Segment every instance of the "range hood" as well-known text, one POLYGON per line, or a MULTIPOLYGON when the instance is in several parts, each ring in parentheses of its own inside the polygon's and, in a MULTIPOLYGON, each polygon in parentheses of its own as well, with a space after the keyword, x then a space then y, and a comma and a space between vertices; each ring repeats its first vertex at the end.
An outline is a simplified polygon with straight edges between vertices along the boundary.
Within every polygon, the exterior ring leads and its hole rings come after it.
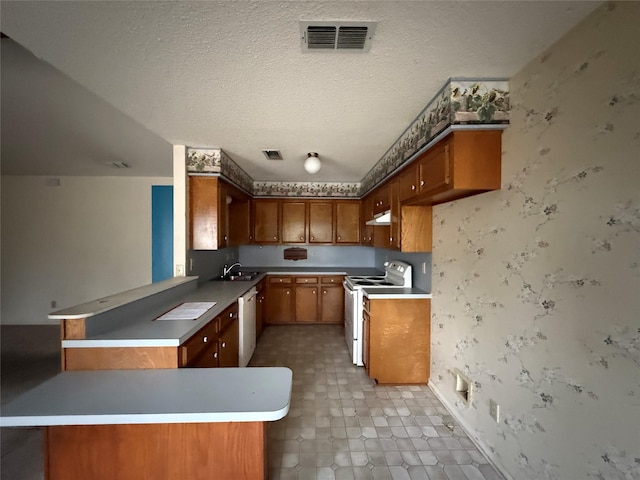
POLYGON ((366 225, 380 226, 389 225, 391 224, 391 214, 390 210, 389 210, 382 213, 376 214, 373 219, 366 222, 366 225))

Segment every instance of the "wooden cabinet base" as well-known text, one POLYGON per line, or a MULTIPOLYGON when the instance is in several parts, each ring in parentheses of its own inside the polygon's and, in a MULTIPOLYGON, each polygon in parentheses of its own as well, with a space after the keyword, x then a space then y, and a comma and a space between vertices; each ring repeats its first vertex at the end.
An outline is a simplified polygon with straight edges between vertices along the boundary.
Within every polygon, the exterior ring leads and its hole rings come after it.
POLYGON ((116 347, 108 348, 98 347, 94 348, 62 348, 62 370, 95 370, 128 369, 176 368, 178 365, 178 353, 176 347, 116 347))
POLYGON ((250 480, 267 478, 266 422, 234 422, 224 423, 165 424, 53 426, 46 428, 45 443, 45 479, 50 480, 138 480, 142 479, 169 480, 210 480, 219 479, 250 480))

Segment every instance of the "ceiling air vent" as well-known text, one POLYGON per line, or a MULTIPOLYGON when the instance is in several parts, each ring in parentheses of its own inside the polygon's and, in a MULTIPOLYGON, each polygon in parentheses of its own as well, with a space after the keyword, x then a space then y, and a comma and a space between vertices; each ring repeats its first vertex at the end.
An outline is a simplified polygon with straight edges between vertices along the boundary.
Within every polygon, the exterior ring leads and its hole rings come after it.
POLYGON ((262 150, 263 154, 265 155, 267 159, 272 160, 282 160, 283 158, 280 152, 281 151, 270 149, 264 149, 266 150, 262 150))
POLYGON ((369 51, 372 38, 375 30, 376 22, 331 21, 300 21, 302 52, 335 50, 348 51, 362 53, 369 51))

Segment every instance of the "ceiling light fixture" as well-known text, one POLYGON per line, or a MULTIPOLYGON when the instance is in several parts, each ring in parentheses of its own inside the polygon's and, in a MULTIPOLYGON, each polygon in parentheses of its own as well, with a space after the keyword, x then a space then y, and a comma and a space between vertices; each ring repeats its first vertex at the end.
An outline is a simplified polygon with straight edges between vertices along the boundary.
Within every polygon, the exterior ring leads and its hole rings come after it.
POLYGON ((304 163, 304 167, 307 172, 311 174, 315 174, 320 170, 321 166, 321 162, 317 153, 312 152, 307 154, 307 158, 304 163))

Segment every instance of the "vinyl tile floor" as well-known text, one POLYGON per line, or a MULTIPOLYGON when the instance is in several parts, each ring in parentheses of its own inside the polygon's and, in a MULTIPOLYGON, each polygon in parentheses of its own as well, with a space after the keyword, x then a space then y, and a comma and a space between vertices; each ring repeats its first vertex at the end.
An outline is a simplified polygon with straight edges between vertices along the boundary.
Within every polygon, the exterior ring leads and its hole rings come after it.
POLYGON ((377 386, 366 374, 364 368, 354 366, 350 361, 341 326, 321 325, 271 326, 263 332, 250 366, 287 366, 293 370, 292 400, 288 416, 269 425, 269 460, 271 480, 315 479, 330 480, 495 480, 502 479, 470 440, 427 386, 377 386))
MULTIPOLYGON (((392 479, 417 480, 503 480, 460 428, 427 386, 378 386, 368 378, 363 368, 350 364, 342 327, 327 325, 270 326, 263 332, 250 366, 287 366, 293 370, 293 384, 290 411, 284 419, 269 424, 269 479, 274 480, 304 479, 333 480, 392 479)), ((2 329, 2 357, 1 398, 2 404, 59 372, 60 359, 58 329, 46 326, 36 330, 26 328, 2 329)), ((43 478, 42 433, 39 428, 2 428, 0 432, 1 445, 0 478, 14 480, 39 480, 43 478)))

